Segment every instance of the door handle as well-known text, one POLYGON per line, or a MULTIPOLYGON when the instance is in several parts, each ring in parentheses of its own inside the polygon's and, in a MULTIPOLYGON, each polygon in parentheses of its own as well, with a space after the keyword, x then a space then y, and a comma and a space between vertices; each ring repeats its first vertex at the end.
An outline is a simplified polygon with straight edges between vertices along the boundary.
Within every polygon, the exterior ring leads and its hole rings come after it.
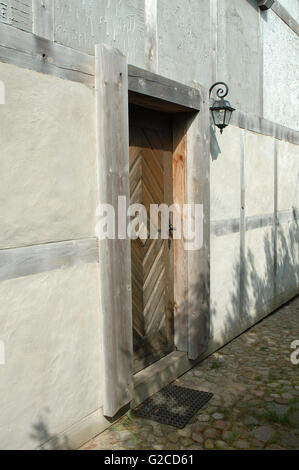
POLYGON ((169 222, 169 231, 168 246, 169 250, 171 247, 171 239, 173 239, 173 231, 177 230, 175 229, 177 228, 173 227, 172 223, 169 222))
POLYGON ((169 225, 169 235, 170 233, 172 237, 172 232, 176 230, 175 226, 174 228, 173 226, 170 222, 169 225))

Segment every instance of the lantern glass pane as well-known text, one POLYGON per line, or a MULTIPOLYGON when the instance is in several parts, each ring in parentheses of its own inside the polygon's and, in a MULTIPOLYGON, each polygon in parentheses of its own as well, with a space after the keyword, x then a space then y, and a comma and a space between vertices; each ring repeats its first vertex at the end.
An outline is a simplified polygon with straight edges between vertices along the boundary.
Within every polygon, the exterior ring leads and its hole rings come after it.
POLYGON ((232 112, 233 111, 227 110, 226 111, 224 124, 227 126, 229 125, 230 120, 232 112))
POLYGON ((225 114, 225 110, 223 109, 219 109, 221 110, 213 110, 213 116, 215 125, 222 125, 224 122, 225 114))

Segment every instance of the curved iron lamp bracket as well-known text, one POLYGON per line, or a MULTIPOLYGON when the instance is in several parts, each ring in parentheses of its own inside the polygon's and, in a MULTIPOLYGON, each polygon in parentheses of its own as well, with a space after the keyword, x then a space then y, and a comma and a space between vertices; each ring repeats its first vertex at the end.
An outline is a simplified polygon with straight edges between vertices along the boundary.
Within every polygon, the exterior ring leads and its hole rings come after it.
POLYGON ((219 98, 223 98, 228 95, 229 89, 226 83, 224 82, 216 82, 210 87, 209 92, 209 97, 211 97, 211 94, 214 88, 218 86, 219 86, 219 87, 216 93, 216 94, 219 98), (225 88, 221 87, 224 86, 225 88), (220 86, 218 85, 222 85, 220 86))

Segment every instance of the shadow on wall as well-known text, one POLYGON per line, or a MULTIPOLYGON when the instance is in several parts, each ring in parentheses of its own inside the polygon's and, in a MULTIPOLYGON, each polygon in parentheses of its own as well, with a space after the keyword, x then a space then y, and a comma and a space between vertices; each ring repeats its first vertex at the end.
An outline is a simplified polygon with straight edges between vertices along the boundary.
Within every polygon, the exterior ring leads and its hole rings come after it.
MULTIPOLYGON (((202 354, 210 348, 216 350, 262 318, 264 306, 273 298, 275 289, 277 295, 297 285, 299 281, 299 261, 298 257, 299 237, 299 225, 297 219, 291 223, 278 227, 276 283, 274 281, 274 239, 272 230, 270 235, 265 233, 263 241, 266 264, 266 269, 263 277, 258 273, 255 266, 256 259, 259 255, 255 255, 251 249, 247 249, 246 256, 247 262, 244 267, 242 275, 240 262, 236 263, 233 269, 233 284, 230 295, 230 300, 223 315, 225 321, 221 327, 221 332, 217 331, 217 337, 215 341, 214 319, 219 313, 213 305, 201 304, 203 290, 209 293, 209 286, 206 279, 202 276, 189 292, 189 301, 183 307, 187 308, 196 314, 201 313, 195 331, 188 333, 197 335, 201 340, 199 347, 202 354), (288 237, 285 236, 285 229, 288 225, 288 237), (243 285, 239 284, 242 277, 243 285)), ((51 433, 45 419, 40 417, 32 427, 30 438, 37 442, 37 447, 46 450, 68 450, 72 448, 66 436, 51 433)), ((163 380, 163 373, 159 378, 161 389, 165 384, 163 380)), ((230 243, 229 236, 226 243, 230 243)))
MULTIPOLYGON (((216 302, 211 303, 210 309, 208 305, 201 305, 203 289, 210 290, 202 276, 189 292, 189 303, 183 306, 200 318, 196 326, 196 331, 189 331, 189 336, 197 335, 200 339, 199 347, 202 355, 209 350, 216 350, 253 325, 273 310, 280 305, 278 296, 298 286, 299 280, 299 225, 298 220, 294 218, 292 222, 277 226, 277 255, 275 260, 274 253, 274 228, 272 227, 271 233, 265 233, 263 239, 263 247, 264 253, 254 252, 248 247, 244 255, 244 263, 236 262, 233 267, 233 280, 228 302, 224 311, 220 311, 216 302), (265 269, 262 274, 257 271, 256 264, 263 255, 265 260, 265 269), (215 330, 216 316, 220 326, 215 330)), ((230 244, 231 240, 227 235, 227 243, 230 244)))
POLYGON ((247 249, 244 256, 245 262, 241 264, 239 260, 234 266, 233 285, 230 295, 230 299, 223 316, 225 320, 217 331, 217 337, 214 328, 217 311, 215 305, 211 306, 210 345, 213 338, 217 338, 214 342, 214 349, 222 346, 238 334, 250 327, 265 316, 269 311, 271 307, 275 308, 279 302, 274 300, 279 295, 291 289, 295 289, 299 282, 299 261, 298 257, 299 237, 299 230, 298 219, 291 223, 278 226, 277 241, 277 260, 274 259, 274 230, 264 234, 263 245, 265 260, 265 270, 261 275, 256 268, 256 262, 262 254, 254 253, 251 248, 247 249), (270 304, 268 311, 264 308, 270 304), (284 234, 288 226, 287 236, 284 234))
MULTIPOLYGON (((189 300, 180 308, 192 311, 199 320, 194 331, 189 331, 189 335, 196 336, 200 340, 199 348, 203 357, 206 351, 213 351, 219 348, 258 321, 269 312, 264 310, 265 306, 270 302, 271 308, 275 309, 275 302, 271 303, 273 299, 282 293, 299 285, 299 226, 298 219, 294 215, 293 222, 277 226, 277 241, 274 240, 274 229, 264 228, 263 248, 255 252, 249 247, 245 248, 244 263, 236 262, 233 267, 233 277, 227 303, 223 310, 219 311, 215 302, 209 304, 209 296, 210 288, 208 279, 202 275, 184 296, 189 300), (265 268, 262 274, 256 268, 257 262, 264 256, 265 262, 265 268), (219 327, 215 330, 216 321, 219 317, 223 320, 219 327), (202 303, 202 292, 207 292, 206 300, 202 303), (274 254, 274 249, 277 245, 276 258, 274 254)), ((39 418, 37 422, 32 425, 30 436, 36 443, 36 447, 41 447, 48 450, 71 449, 71 445, 66 436, 51 433, 45 419, 39 418)), ((230 236, 222 236, 228 247, 231 242, 230 236)), ((163 373, 159 377, 161 389, 165 384, 163 373)), ((254 231, 247 231, 245 235, 245 242, 248 235, 254 231)), ((220 277, 217 282, 224 282, 220 277)), ((224 263, 220 259, 215 262, 224 263)), ((260 228, 255 230, 260 234, 260 228)), ((225 242, 222 247, 225 251, 225 242)), ((122 354, 128 354, 127 350, 122 354)))
POLYGON ((211 157, 213 161, 217 160, 219 155, 221 154, 221 149, 220 149, 216 135, 215 127, 214 125, 210 125, 210 149, 211 157))
POLYGON ((42 446, 42 450, 71 450, 67 436, 53 434, 49 432, 48 426, 45 420, 40 417, 37 423, 33 424, 31 433, 30 438, 36 441, 38 449, 42 446))
MULTIPOLYGON (((220 348, 264 317, 278 306, 279 302, 278 296, 283 293, 293 288, 294 292, 299 282, 299 221, 294 219, 292 223, 278 226, 277 241, 277 263, 274 258, 274 228, 267 230, 262 239, 263 253, 259 252, 254 253, 251 248, 247 248, 244 258, 246 260, 244 264, 239 261, 234 264, 231 288, 226 306, 221 311, 214 302, 209 306, 209 294, 203 302, 202 291, 209 293, 210 286, 207 279, 202 275, 185 295, 188 300, 185 304, 181 306, 181 311, 188 308, 189 313, 192 312, 198 320, 194 330, 189 331, 189 336, 198 337, 200 341, 198 345, 202 358, 220 348), (258 272, 256 265, 260 258, 265 258, 263 273, 258 272), (222 321, 216 332, 216 317, 222 321)), ((157 378, 157 387, 164 388, 170 370, 166 369, 165 373, 161 372, 157 378)), ((229 245, 231 241, 229 235, 224 237, 229 245)), ((143 390, 146 390, 146 384, 143 384, 143 390)))

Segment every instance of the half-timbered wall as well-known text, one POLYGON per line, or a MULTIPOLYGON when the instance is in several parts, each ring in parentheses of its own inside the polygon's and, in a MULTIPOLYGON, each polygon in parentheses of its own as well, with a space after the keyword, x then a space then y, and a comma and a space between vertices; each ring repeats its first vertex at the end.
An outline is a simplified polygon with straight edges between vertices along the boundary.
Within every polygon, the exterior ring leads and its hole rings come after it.
POLYGON ((299 172, 298 145, 268 136, 231 126, 221 137, 219 133, 213 143, 211 155, 211 302, 210 320, 212 349, 223 344, 242 330, 249 327, 288 298, 297 293, 299 285, 299 232, 298 228, 299 190, 298 180, 299 172))
POLYGON ((123 318, 130 326, 129 265, 115 266, 119 259, 129 259, 128 243, 106 243, 99 248, 95 232, 97 204, 101 201, 115 202, 117 195, 111 188, 128 192, 128 157, 127 140, 127 89, 150 96, 156 92, 164 100, 165 87, 172 106, 186 106, 192 110, 185 139, 187 175, 186 200, 204 204, 204 243, 201 252, 188 254, 185 282, 199 289, 187 292, 186 303, 192 305, 191 314, 181 323, 190 327, 183 334, 175 332, 176 344, 193 359, 207 355, 296 294, 299 290, 298 213, 299 209, 298 104, 296 93, 296 60, 298 48, 298 0, 277 0, 271 10, 261 12, 255 0, 136 0, 8 0, 0 2, 0 80, 5 88, 5 105, 0 104, 0 340, 4 342, 6 363, 0 366, 0 440, 2 448, 77 447, 109 425, 103 413, 112 414, 132 397, 132 376, 128 373, 130 357, 117 361, 118 369, 108 367, 112 356, 130 350, 130 332, 123 327, 123 318), (226 80, 230 87, 229 99, 238 110, 222 136, 209 125, 208 88, 216 80, 226 80), (115 313, 123 307, 122 323, 106 314, 112 304, 115 313), (125 292, 125 304, 118 295, 111 304, 110 286, 118 293, 125 292), (105 335, 105 328, 122 334, 122 339, 105 335), (121 146, 114 137, 115 126, 121 131, 121 146), (165 77, 189 86, 178 88, 165 77), (122 382, 122 389, 113 388, 116 378, 122 382), (105 108, 113 105, 118 113, 107 113, 105 108), (146 72, 153 72, 164 77, 153 79, 146 72), (110 399, 111 409, 105 408, 105 397, 110 399), (97 67, 95 73, 94 58, 97 43, 97 67), (194 301, 199 296, 201 304, 200 310, 194 301), (131 64, 127 85, 127 63, 131 64), (115 348, 108 351, 110 338, 115 348), (114 93, 115 83, 119 94, 114 93))
POLYGON ((241 110, 262 116, 289 127, 299 129, 298 111, 288 105, 290 101, 285 93, 286 89, 292 89, 292 96, 296 97, 296 56, 298 56, 298 0, 276 1, 272 9, 265 11, 260 10, 256 0, 188 0, 183 2, 179 0, 164 0, 140 0, 136 1, 118 0, 55 0, 54 38, 56 42, 93 54, 94 43, 103 42, 119 49, 127 55, 129 63, 155 72, 174 80, 190 85, 194 80, 208 88, 215 80, 223 80, 229 84, 231 92, 230 96, 233 103, 241 110), (273 100, 274 95, 278 98, 273 100))
MULTIPOLYGON (((101 422, 103 414, 93 415, 102 405, 101 340, 99 318, 99 290, 98 253, 95 236, 95 214, 97 203, 97 166, 95 150, 95 100, 93 90, 84 85, 9 64, 0 63, 0 78, 5 84, 6 103, 0 106, 1 123, 0 138, 0 338, 5 347, 5 365, 0 365, 0 440, 2 449, 25 449, 38 447, 89 416, 89 427, 94 421, 101 422)), ((77 446, 76 436, 67 439, 58 438, 59 445, 77 446)))

